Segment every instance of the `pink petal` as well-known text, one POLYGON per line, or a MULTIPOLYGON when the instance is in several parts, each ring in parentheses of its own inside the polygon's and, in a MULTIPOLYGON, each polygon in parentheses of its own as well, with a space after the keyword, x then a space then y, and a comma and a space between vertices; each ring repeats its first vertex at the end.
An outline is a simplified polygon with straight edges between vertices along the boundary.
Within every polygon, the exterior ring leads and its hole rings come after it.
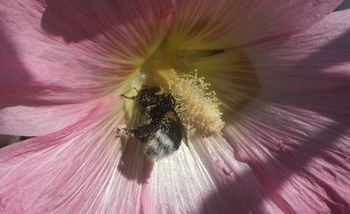
POLYGON ((77 105, 64 105, 90 100, 110 94, 118 88, 127 75, 134 71, 145 58, 150 55, 161 42, 166 34, 174 4, 171 0, 161 1, 130 1, 126 2, 104 1, 97 2, 74 0, 51 0, 43 1, 23 0, 16 0, 9 2, 2 2, 0 6, 1 15, 0 26, 0 101, 1 105, 0 134, 32 135, 45 134, 59 129, 70 124, 90 110, 89 104, 77 105), (41 125, 31 126, 35 123, 41 125))
POLYGON ((232 213, 233 211, 239 213, 282 213, 282 209, 277 206, 272 199, 268 198, 264 193, 264 188, 255 174, 248 164, 236 160, 232 148, 222 137, 214 139, 191 138, 191 148, 182 145, 178 151, 170 157, 158 162, 153 166, 153 170, 149 178, 145 183, 142 191, 143 209, 144 213, 232 213))
POLYGON ((245 48, 252 61, 262 85, 262 90, 259 96, 241 111, 229 120, 231 124, 225 129, 225 137, 234 148, 237 159, 248 164, 259 179, 263 194, 285 213, 348 213, 350 209, 350 184, 349 180, 350 174, 349 150, 350 134, 349 124, 350 94, 349 76, 350 60, 350 42, 348 34, 350 26, 347 20, 350 18, 350 11, 333 13, 305 32, 291 37, 287 40, 278 40, 256 46, 251 46, 245 48))
POLYGON ((348 36, 350 11, 345 11, 332 14, 305 32, 291 37, 287 40, 281 39, 258 45, 254 45, 244 48, 252 62, 262 86, 262 90, 259 95, 240 111, 231 116, 227 115, 227 126, 224 132, 224 136, 234 149, 222 148, 222 144, 205 147, 198 143, 203 152, 199 152, 200 156, 208 163, 207 168, 211 171, 217 183, 222 183, 222 191, 227 191, 231 201, 235 201, 235 191, 230 192, 228 187, 244 186, 244 182, 227 182, 222 174, 217 173, 222 169, 223 174, 236 175, 229 153, 234 151, 236 159, 249 165, 247 172, 239 176, 243 181, 248 180, 253 186, 253 190, 243 191, 242 197, 251 199, 249 206, 242 202, 232 208, 243 213, 251 212, 264 213, 350 213, 350 180, 350 150, 348 145, 350 141, 350 113, 350 87, 349 83, 350 41, 348 36), (223 158, 211 162, 212 154, 220 154, 223 158))
POLYGON ((216 190, 209 195, 203 203, 201 213, 232 213, 233 210, 238 213, 282 213, 283 209, 274 203, 273 199, 269 198, 265 193, 264 187, 252 168, 247 164, 236 159, 234 154, 234 150, 225 139, 219 137, 215 139, 199 140, 194 143, 194 147, 198 154, 202 162, 205 166, 211 178, 216 186, 216 190))
POLYGON ((126 213, 139 213, 141 187, 137 182, 131 181, 119 169, 124 165, 130 174, 142 170, 143 159, 134 157, 142 157, 142 150, 133 150, 129 157, 123 159, 121 150, 124 146, 114 136, 113 130, 120 120, 115 113, 115 102, 118 100, 110 99, 103 101, 83 119, 75 124, 59 132, 44 136, 30 139, 23 142, 6 147, 0 150, 0 205, 0 213, 101 213, 118 212, 122 209, 126 213))
POLYGON ((324 96, 332 96, 331 94, 327 95, 325 93, 343 93, 343 98, 345 99, 350 89, 350 21, 350 9, 333 13, 321 21, 304 32, 297 35, 293 36, 286 40, 276 40, 256 46, 245 47, 245 49, 251 60, 264 90, 273 92, 277 91, 281 92, 296 93, 304 92, 313 93, 323 93, 324 96))
POLYGON ((196 155, 194 156, 186 145, 181 145, 180 149, 172 155, 154 164, 152 171, 148 179, 144 183, 142 194, 143 209, 144 213, 200 213, 198 210, 205 200, 208 195, 215 190, 215 187, 202 164, 196 155))
POLYGON ((49 99, 67 100, 72 99, 85 99, 94 95, 103 93, 112 85, 117 85, 125 76, 136 68, 146 57, 151 55, 163 40, 167 30, 174 4, 171 0, 161 1, 154 0, 150 1, 140 0, 121 2, 103 0, 98 2, 75 0, 55 0, 39 1, 27 0, 23 1, 16 0, 9 2, 3 2, 0 7, 1 12, 0 55, 0 67, 2 71, 0 75, 0 92, 10 96, 10 91, 16 90, 17 93, 26 95, 44 91, 42 97, 49 99), (73 93, 79 90, 79 96, 73 93))
POLYGON ((95 100, 91 102, 89 102, 78 104, 71 104, 55 106, 12 106, 0 105, 0 133, 9 135, 30 136, 35 136, 44 135, 53 132, 57 131, 70 125, 76 122, 87 115, 97 104, 95 100))
MULTIPOLYGON (((268 95, 262 94, 235 117, 225 131, 225 137, 235 149, 235 154, 237 159, 248 164, 256 175, 262 188, 261 193, 285 213, 349 213, 350 196, 350 164, 349 159, 350 155, 349 144, 350 139, 349 116, 341 113, 318 112, 314 109, 307 109, 304 103, 312 103, 313 97, 301 93, 298 99, 284 95, 273 101, 269 101, 268 95)), ((257 200, 254 204, 262 204, 264 200, 257 200)), ((330 100, 324 99, 323 104, 327 104, 330 100)))
POLYGON ((275 1, 266 0, 252 1, 239 1, 221 0, 217 1, 207 0, 202 1, 190 0, 179 0, 177 3, 176 17, 174 22, 169 40, 171 45, 179 49, 220 49, 240 45, 266 41, 276 37, 285 37, 298 32, 306 28, 315 23, 334 10, 341 1, 340 0, 321 2, 322 1, 308 0, 286 1, 281 0, 275 1))
MULTIPOLYGON (((113 130, 120 121, 116 113, 120 109, 115 109, 115 104, 118 100, 106 100, 79 122, 59 132, 18 143, 0 150, 0 184, 1 212, 16 213, 104 213, 113 212, 134 213, 158 213, 162 212, 173 213, 213 213, 217 212, 229 213, 234 209, 238 211, 245 210, 251 206, 252 200, 262 200, 260 193, 261 187, 256 177, 247 164, 237 162, 232 155, 232 149, 221 138, 216 141, 208 140, 204 142, 194 141, 194 148, 189 148, 184 145, 173 155, 154 164, 144 159, 142 145, 131 141, 121 142, 114 137, 113 130), (246 176, 246 172, 250 175, 242 180, 239 176, 246 176), (212 163, 217 164, 216 168, 212 167, 212 163)), ((280 211, 272 202, 266 201, 263 207, 253 207, 257 211, 280 211)))

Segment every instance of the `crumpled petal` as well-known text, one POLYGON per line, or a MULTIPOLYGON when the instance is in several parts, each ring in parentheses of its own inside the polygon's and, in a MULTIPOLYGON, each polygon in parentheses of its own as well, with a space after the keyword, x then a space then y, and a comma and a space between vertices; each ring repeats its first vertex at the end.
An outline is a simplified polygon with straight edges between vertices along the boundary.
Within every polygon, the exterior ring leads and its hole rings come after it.
MULTIPOLYGON (((139 171, 140 162, 135 165, 122 159, 122 144, 116 139, 113 131, 117 124, 121 122, 121 115, 115 113, 121 110, 115 107, 116 98, 102 100, 100 104, 80 121, 61 131, 41 137, 33 138, 17 144, 11 145, 0 150, 0 213, 88 213, 106 213, 124 211, 124 213, 139 213, 140 207, 140 196, 141 186, 136 182, 131 182, 119 171, 118 166, 125 164, 129 171, 139 171)), ((133 153, 137 152, 141 158, 142 150, 134 150, 133 153)), ((133 160, 136 154, 130 156, 133 160)))
POLYGON ((245 45, 267 41, 273 38, 284 37, 284 38, 301 31, 320 20, 326 15, 330 13, 340 4, 341 0, 331 1, 305 0, 289 1, 278 0, 278 1, 263 0, 243 1, 218 0, 220 1, 208 0, 201 1, 191 0, 178 0, 176 6, 176 13, 175 18, 168 41, 172 48, 181 50, 186 49, 221 49, 241 45, 245 45))
POLYGON ((29 0, 19 1, 3 1, 0 6, 0 70, 0 82, 1 124, 7 123, 7 117, 14 121, 9 126, 17 126, 16 132, 8 130, 14 127, 0 127, 0 134, 32 135, 44 134, 70 124, 89 110, 85 104, 77 107, 83 112, 72 115, 72 111, 67 111, 67 106, 62 104, 80 103, 101 97, 114 92, 127 77, 130 73, 135 71, 137 67, 147 56, 151 55, 163 40, 168 28, 174 4, 171 0, 161 1, 154 0, 150 1, 140 0, 121 2, 112 1, 52 0, 39 1, 29 0), (47 127, 43 129, 42 125, 37 127, 23 127, 34 122, 25 120, 40 116, 36 116, 39 111, 43 111, 37 122, 45 123, 47 127), (68 117, 56 117, 66 113, 68 117), (40 107, 34 111, 33 107, 40 107), (32 111, 33 115, 28 115, 32 111))

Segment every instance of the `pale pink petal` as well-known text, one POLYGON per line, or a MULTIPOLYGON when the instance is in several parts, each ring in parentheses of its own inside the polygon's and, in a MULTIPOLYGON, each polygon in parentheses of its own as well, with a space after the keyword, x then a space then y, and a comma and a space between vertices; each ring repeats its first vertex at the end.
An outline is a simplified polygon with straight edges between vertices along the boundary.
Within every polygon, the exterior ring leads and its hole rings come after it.
MULTIPOLYGON (((232 155, 232 151, 222 139, 216 141, 208 140, 201 142, 191 139, 195 148, 189 148, 183 144, 175 154, 154 164, 144 158, 141 144, 134 142, 115 139, 113 130, 120 122, 115 105, 116 100, 102 102, 81 121, 59 132, 37 138, 33 138, 24 142, 7 147, 0 151, 0 181, 1 211, 11 213, 90 213, 107 213, 111 212, 134 213, 178 213, 230 213, 232 209, 245 210, 250 206, 250 202, 254 199, 262 200, 259 190, 263 189, 247 164, 237 162, 232 155), (211 161, 218 164, 217 169, 211 168, 211 161), (238 203, 230 203, 231 199, 238 203), (244 176, 243 181, 239 176, 244 176)), ((266 201, 263 207, 254 206, 255 211, 279 211, 273 203, 266 201)))
MULTIPOLYGON (((241 201, 239 206, 231 205, 242 213, 252 212, 265 213, 349 213, 350 209, 350 146, 350 111, 350 87, 349 82, 350 42, 348 32, 350 28, 348 21, 350 15, 348 11, 334 13, 312 27, 304 33, 291 37, 287 40, 282 39, 256 46, 245 47, 262 87, 260 95, 239 111, 226 115, 227 125, 224 131, 224 137, 234 149, 229 147, 223 148, 223 144, 217 144, 210 146, 198 144, 194 146, 204 151, 198 153, 206 162, 217 183, 223 183, 223 191, 227 190, 229 196, 234 199, 236 190, 230 193, 228 188, 238 186, 231 182, 226 186, 224 176, 217 175, 220 171, 228 177, 235 176, 235 171, 231 163, 230 152, 235 153, 234 157, 239 161, 247 164, 250 171, 240 176, 244 180, 249 180, 256 190, 244 191, 243 198, 249 198, 251 203, 247 206, 241 201), (210 161, 213 154, 221 154, 222 161, 210 161), (255 182, 251 181, 251 173, 256 177, 255 182)), ((237 182, 241 188, 245 183, 237 182)))
POLYGON ((89 102, 78 104, 74 104, 46 106, 34 105, 36 106, 12 106, 0 105, 0 134, 14 135, 27 136, 35 136, 44 135, 53 132, 57 131, 70 125, 76 122, 85 116, 97 105, 96 101, 89 102))
MULTIPOLYGON (((323 96, 332 96, 332 93, 342 93, 343 101, 349 100, 350 80, 350 21, 350 10, 336 12, 331 14, 304 32, 297 35, 293 36, 286 40, 276 40, 256 46, 245 47, 245 50, 249 56, 264 91, 278 92, 299 93, 312 93, 323 94, 323 96)), ((343 102, 346 106, 349 102, 343 102)))
POLYGON ((160 45, 166 33, 174 6, 173 1, 130 1, 124 2, 109 1, 53 0, 41 1, 27 0, 21 1, 2 1, 0 5, 0 101, 1 105, 0 134, 32 135, 45 134, 70 124, 83 115, 90 109, 88 104, 78 105, 65 105, 93 99, 114 92, 127 77, 148 56, 160 45), (31 126, 37 123, 41 125, 31 126))
POLYGON ((183 144, 177 152, 170 156, 154 164, 152 168, 152 171, 148 179, 144 181, 142 196, 143 209, 144 213, 197 213, 200 206, 204 205, 203 202, 210 193, 215 191, 215 186, 202 164, 194 152, 193 155, 187 146, 183 144))
POLYGON ((120 120, 115 112, 121 110, 115 106, 115 98, 103 101, 83 119, 75 124, 61 131, 48 135, 27 140, 23 142, 6 147, 0 150, 0 213, 34 213, 38 214, 45 213, 117 213, 121 211, 125 213, 139 213, 140 206, 141 185, 137 182, 129 180, 131 175, 142 176, 143 160, 142 149, 136 149, 129 153, 126 159, 122 153, 123 144, 115 136, 113 131, 120 120))
MULTIPOLYGON (((350 149, 349 145, 350 139, 350 131, 349 127, 350 116, 341 112, 316 111, 316 109, 307 108, 307 104, 313 102, 313 97, 302 94, 297 97, 291 97, 285 94, 272 101, 270 100, 269 95, 262 94, 232 118, 226 127, 224 136, 234 148, 236 158, 250 166, 260 182, 262 189, 261 193, 266 196, 266 200, 270 200, 285 213, 348 213, 350 209, 350 183, 349 179, 350 173, 350 149)), ((254 204, 262 204, 264 200, 257 200, 254 204)), ((322 103, 327 105, 330 100, 324 99, 322 103)))
POLYGON ((244 108, 227 118, 227 126, 224 132, 224 136, 234 149, 235 157, 239 160, 248 164, 257 177, 262 188, 260 193, 266 196, 264 200, 255 200, 252 206, 261 206, 267 199, 285 213, 349 213, 350 209, 350 149, 349 145, 350 139, 350 102, 349 67, 350 57, 350 42, 348 33, 350 26, 347 20, 350 18, 350 11, 345 11, 332 14, 302 34, 296 35, 286 40, 278 40, 256 46, 250 46, 245 48, 256 72, 262 86, 262 90, 259 96, 255 98, 244 108))
POLYGON ((0 6, 1 19, 0 46, 0 90, 4 97, 14 92, 23 96, 30 96, 35 92, 41 99, 58 100, 80 100, 95 97, 116 88, 118 84, 144 60, 151 55, 163 40, 168 28, 174 4, 171 0, 162 1, 154 0, 149 1, 143 0, 137 0, 124 2, 103 0, 98 2, 77 0, 51 0, 43 1, 23 0, 3 1, 0 6))
POLYGON ((264 195, 264 188, 249 165, 236 160, 233 153, 233 149, 229 145, 224 139, 220 137, 216 139, 206 139, 194 138, 190 139, 191 143, 190 149, 186 145, 182 145, 176 153, 158 162, 153 166, 153 170, 149 178, 145 181, 142 193, 143 209, 144 213, 199 213, 203 214, 208 213, 231 213, 235 212, 240 213, 282 213, 281 209, 273 203, 273 201, 264 195))
POLYGON ((341 1, 339 0, 328 1, 306 0, 289 1, 279 0, 275 1, 267 0, 239 1, 221 0, 217 1, 209 0, 200 1, 194 0, 177 0, 176 19, 174 20, 169 40, 170 45, 178 49, 219 49, 227 47, 266 41, 273 38, 284 37, 294 34, 306 28, 315 23, 334 10, 341 1))
POLYGON ((265 191, 263 184, 259 179, 252 168, 248 164, 236 159, 234 150, 223 137, 218 137, 209 139, 203 140, 197 138, 193 143, 194 148, 216 187, 214 191, 207 195, 206 199, 202 203, 199 213, 232 213, 233 211, 239 213, 283 213, 284 209, 276 204, 272 198, 269 198, 265 191))

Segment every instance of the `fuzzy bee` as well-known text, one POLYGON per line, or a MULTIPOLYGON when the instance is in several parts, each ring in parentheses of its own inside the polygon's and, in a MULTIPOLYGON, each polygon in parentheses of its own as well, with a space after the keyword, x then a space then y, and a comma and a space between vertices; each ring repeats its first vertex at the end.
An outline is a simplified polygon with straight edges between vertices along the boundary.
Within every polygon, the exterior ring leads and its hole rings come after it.
POLYGON ((174 109, 175 101, 171 95, 162 93, 159 87, 143 87, 136 96, 129 97, 122 95, 125 98, 131 99, 139 103, 144 108, 147 119, 147 121, 134 128, 117 128, 117 136, 126 135, 134 137, 144 144, 144 152, 147 157, 157 160, 167 156, 179 149, 182 139, 187 139, 184 127, 174 109))

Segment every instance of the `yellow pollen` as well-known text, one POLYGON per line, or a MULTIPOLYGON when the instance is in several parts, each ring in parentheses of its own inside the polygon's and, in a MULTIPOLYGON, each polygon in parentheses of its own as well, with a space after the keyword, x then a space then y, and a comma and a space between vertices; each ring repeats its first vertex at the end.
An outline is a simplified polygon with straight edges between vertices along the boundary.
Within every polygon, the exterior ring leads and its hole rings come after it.
POLYGON ((224 127, 224 123, 221 118, 222 114, 219 109, 219 101, 217 100, 215 92, 209 90, 210 84, 204 82, 204 77, 198 77, 197 74, 178 74, 173 70, 169 70, 167 81, 169 90, 176 102, 175 111, 178 113, 181 120, 188 129, 193 129, 197 133, 205 137, 211 137, 220 134, 223 127, 224 127))
POLYGON ((169 93, 174 97, 176 104, 174 109, 187 129, 192 131, 205 137, 209 137, 219 135, 224 126, 224 122, 221 118, 222 114, 219 109, 220 103, 216 97, 215 92, 210 90, 210 84, 205 82, 203 77, 199 77, 197 73, 193 74, 176 72, 182 68, 177 67, 182 64, 178 62, 178 60, 175 53, 163 49, 163 50, 155 54, 143 67, 143 71, 146 77, 143 85, 160 87, 165 93, 169 93))

